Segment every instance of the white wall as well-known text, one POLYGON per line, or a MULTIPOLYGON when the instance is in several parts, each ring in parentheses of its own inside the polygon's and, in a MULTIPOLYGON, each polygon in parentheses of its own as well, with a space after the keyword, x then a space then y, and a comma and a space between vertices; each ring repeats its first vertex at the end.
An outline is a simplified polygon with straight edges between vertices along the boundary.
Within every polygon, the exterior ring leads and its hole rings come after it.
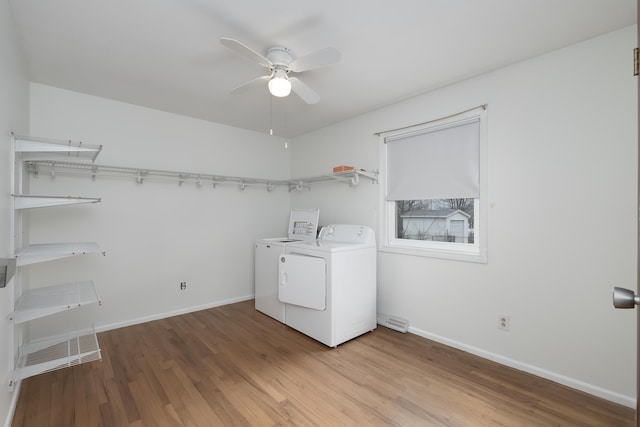
MULTIPOLYGON (((31 287, 69 281, 93 279, 103 302, 102 307, 88 307, 77 314, 94 322, 98 330, 253 297, 253 243, 255 238, 285 234, 288 222, 289 196, 285 186, 268 193, 264 187, 240 191, 238 185, 201 185, 147 181, 138 185, 131 179, 68 177, 43 175, 30 181, 32 194, 76 195, 103 198, 99 204, 30 210, 30 243, 66 241, 96 241, 106 252, 106 256, 92 255, 29 266, 31 287), (187 281, 187 289, 180 292, 178 284, 187 281)), ((103 150, 96 160, 97 164, 209 174, 282 179, 289 176, 289 152, 280 138, 31 83, 30 135, 50 138, 80 140, 92 144, 103 144, 103 150)))
MULTIPOLYGON (((0 225, 0 257, 6 257, 10 255, 9 239, 10 191, 10 178, 7 172, 10 168, 9 153, 9 132, 23 133, 28 130, 28 83, 17 41, 12 20, 8 1, 2 0, 0 4, 0 142, 0 170, 4 173, 0 173, 0 225)), ((11 401, 13 394, 8 392, 3 382, 8 378, 10 364, 10 356, 6 350, 6 345, 2 344, 0 352, 0 381, 3 385, 0 389, 0 420, 5 420, 4 425, 10 421, 11 401)), ((7 343, 11 338, 9 322, 5 320, 12 307, 11 288, 0 289, 0 320, 0 342, 7 343)))
MULTIPOLYGON (((378 257, 378 311, 408 318, 411 331, 627 405, 635 406, 635 311, 613 310, 610 293, 614 285, 635 288, 636 278, 637 79, 632 76, 631 53, 637 42, 634 26, 434 91, 297 138, 292 143, 292 175, 307 171, 322 173, 341 163, 368 169, 377 169, 377 132, 431 120, 488 103, 488 265, 382 253, 378 257), (511 329, 507 332, 497 329, 498 315, 510 315, 511 329)), ((376 225, 377 187, 362 183, 360 188, 332 186, 292 195, 292 207, 315 206, 321 208, 321 223, 340 222, 376 225)))

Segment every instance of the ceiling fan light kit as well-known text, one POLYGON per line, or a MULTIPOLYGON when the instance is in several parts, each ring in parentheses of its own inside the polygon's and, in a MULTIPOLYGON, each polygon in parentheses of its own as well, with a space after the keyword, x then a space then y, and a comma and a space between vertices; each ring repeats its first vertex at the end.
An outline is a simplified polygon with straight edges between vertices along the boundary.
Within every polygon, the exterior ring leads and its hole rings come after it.
POLYGON ((231 93, 237 93, 257 83, 268 80, 268 89, 273 96, 280 97, 287 97, 292 91, 308 104, 318 103, 320 98, 317 93, 298 78, 289 76, 290 73, 299 73, 331 65, 340 61, 341 57, 340 52, 334 48, 328 47, 309 54, 300 58, 295 58, 291 51, 285 47, 276 46, 269 49, 265 57, 235 39, 223 38, 219 41, 225 47, 270 70, 270 76, 262 76, 245 83, 233 89, 231 93))
POLYGON ((291 91, 292 87, 291 83, 288 78, 286 72, 282 69, 276 68, 273 75, 268 83, 268 87, 271 94, 276 97, 285 97, 289 95, 291 91))

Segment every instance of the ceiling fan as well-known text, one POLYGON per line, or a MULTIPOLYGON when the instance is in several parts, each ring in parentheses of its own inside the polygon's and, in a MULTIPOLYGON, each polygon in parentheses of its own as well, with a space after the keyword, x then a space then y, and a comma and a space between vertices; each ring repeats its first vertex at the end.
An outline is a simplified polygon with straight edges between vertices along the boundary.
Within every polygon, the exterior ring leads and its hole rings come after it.
POLYGON ((311 53, 300 58, 296 58, 288 48, 277 46, 268 49, 265 57, 235 39, 223 38, 219 41, 222 45, 270 70, 270 74, 249 81, 231 90, 231 93, 238 93, 249 87, 264 81, 268 81, 268 87, 271 94, 277 97, 286 97, 292 91, 308 104, 315 104, 319 101, 320 97, 316 92, 295 76, 290 75, 290 73, 299 73, 331 65, 339 62, 341 58, 340 52, 334 48, 328 47, 311 53))

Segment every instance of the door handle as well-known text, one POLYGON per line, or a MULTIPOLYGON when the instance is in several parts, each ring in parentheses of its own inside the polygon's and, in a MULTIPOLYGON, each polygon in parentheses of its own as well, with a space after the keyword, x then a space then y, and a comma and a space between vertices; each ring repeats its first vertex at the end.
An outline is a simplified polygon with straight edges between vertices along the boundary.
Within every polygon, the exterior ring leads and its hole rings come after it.
POLYGON ((618 287, 614 287, 613 292, 613 304, 615 308, 626 309, 631 308, 635 308, 635 304, 636 305, 640 304, 640 297, 634 294, 634 291, 627 289, 618 287))

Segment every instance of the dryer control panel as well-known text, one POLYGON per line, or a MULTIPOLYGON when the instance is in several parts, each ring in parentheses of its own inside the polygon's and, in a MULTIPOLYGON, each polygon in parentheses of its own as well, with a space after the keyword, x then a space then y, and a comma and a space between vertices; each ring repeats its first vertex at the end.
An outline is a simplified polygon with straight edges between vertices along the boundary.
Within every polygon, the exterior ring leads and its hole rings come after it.
POLYGON ((319 209, 296 209, 292 210, 291 209, 288 233, 288 238, 293 240, 315 240, 318 226, 319 209))
POLYGON ((373 229, 367 226, 343 224, 332 224, 322 228, 317 240, 345 242, 364 244, 370 244, 375 245, 375 235, 373 229))

